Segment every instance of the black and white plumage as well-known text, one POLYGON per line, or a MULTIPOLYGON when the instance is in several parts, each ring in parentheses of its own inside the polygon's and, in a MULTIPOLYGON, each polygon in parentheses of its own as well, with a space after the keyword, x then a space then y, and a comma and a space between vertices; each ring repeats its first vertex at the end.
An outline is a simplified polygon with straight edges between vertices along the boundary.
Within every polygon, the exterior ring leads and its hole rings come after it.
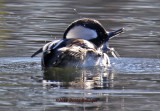
POLYGON ((77 67, 96 66, 106 66, 110 65, 110 61, 108 55, 103 51, 102 47, 110 38, 120 33, 124 30, 123 28, 113 32, 107 32, 103 27, 97 20, 85 18, 86 19, 80 19, 74 22, 70 25, 69 26, 64 33, 63 38, 62 40, 54 41, 48 43, 41 48, 30 57, 33 57, 38 54, 38 53, 43 52, 42 59, 42 67, 77 67))

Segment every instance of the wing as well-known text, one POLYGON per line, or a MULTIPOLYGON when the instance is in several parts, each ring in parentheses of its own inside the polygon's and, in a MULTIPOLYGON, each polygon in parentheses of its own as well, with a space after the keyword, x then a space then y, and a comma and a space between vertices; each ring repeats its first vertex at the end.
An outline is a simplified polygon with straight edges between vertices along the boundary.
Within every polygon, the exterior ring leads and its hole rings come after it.
POLYGON ((59 42, 59 40, 55 40, 57 41, 53 41, 46 44, 41 48, 38 50, 33 54, 32 55, 31 57, 35 57, 37 55, 42 52, 45 52, 51 49, 52 48, 54 48, 59 42))
POLYGON ((33 58, 34 57, 38 54, 42 52, 42 48, 39 49, 39 50, 34 53, 31 57, 33 58))

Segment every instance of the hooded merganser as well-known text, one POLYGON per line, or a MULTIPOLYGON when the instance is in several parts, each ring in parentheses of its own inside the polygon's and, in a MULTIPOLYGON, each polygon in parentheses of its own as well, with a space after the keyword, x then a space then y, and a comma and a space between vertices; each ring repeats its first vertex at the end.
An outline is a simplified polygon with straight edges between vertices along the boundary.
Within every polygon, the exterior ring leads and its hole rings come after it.
POLYGON ((108 40, 116 35, 117 35, 124 31, 124 29, 123 28, 113 32, 107 32, 104 28, 97 20, 86 18, 83 19, 79 19, 72 23, 68 27, 64 33, 63 38, 62 40, 54 41, 48 43, 41 48, 30 57, 33 57, 38 54, 38 53, 43 52, 42 59, 42 67, 67 67, 65 66, 74 67, 94 66, 100 65, 101 66, 106 66, 110 65, 110 61, 108 55, 104 52, 110 49, 104 45, 108 40))

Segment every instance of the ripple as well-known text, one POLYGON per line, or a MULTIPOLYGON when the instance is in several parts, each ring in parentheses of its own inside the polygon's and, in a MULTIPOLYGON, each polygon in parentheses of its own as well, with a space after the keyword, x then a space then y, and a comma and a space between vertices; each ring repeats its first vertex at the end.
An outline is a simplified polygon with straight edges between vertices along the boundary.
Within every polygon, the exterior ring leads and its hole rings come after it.
POLYGON ((156 59, 142 58, 120 58, 119 60, 113 59, 111 59, 111 60, 113 64, 114 69, 117 70, 117 73, 132 74, 159 74, 160 72, 160 59, 156 59))

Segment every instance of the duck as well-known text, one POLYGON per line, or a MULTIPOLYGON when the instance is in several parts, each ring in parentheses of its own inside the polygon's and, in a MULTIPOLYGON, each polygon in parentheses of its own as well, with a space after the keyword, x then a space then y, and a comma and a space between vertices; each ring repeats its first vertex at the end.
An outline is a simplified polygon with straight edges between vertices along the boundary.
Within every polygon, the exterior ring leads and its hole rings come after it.
POLYGON ((43 54, 42 53, 41 63, 42 67, 80 67, 99 66, 103 66, 105 67, 110 66, 110 60, 108 55, 107 54, 110 50, 110 49, 107 44, 110 39, 118 35, 123 32, 124 32, 124 28, 119 29, 115 31, 110 32, 106 31, 106 30, 99 21, 94 19, 88 18, 83 18, 77 20, 73 22, 68 26, 64 32, 62 40, 58 40, 49 42, 42 47, 30 57, 34 57, 38 54, 42 52, 43 54))

